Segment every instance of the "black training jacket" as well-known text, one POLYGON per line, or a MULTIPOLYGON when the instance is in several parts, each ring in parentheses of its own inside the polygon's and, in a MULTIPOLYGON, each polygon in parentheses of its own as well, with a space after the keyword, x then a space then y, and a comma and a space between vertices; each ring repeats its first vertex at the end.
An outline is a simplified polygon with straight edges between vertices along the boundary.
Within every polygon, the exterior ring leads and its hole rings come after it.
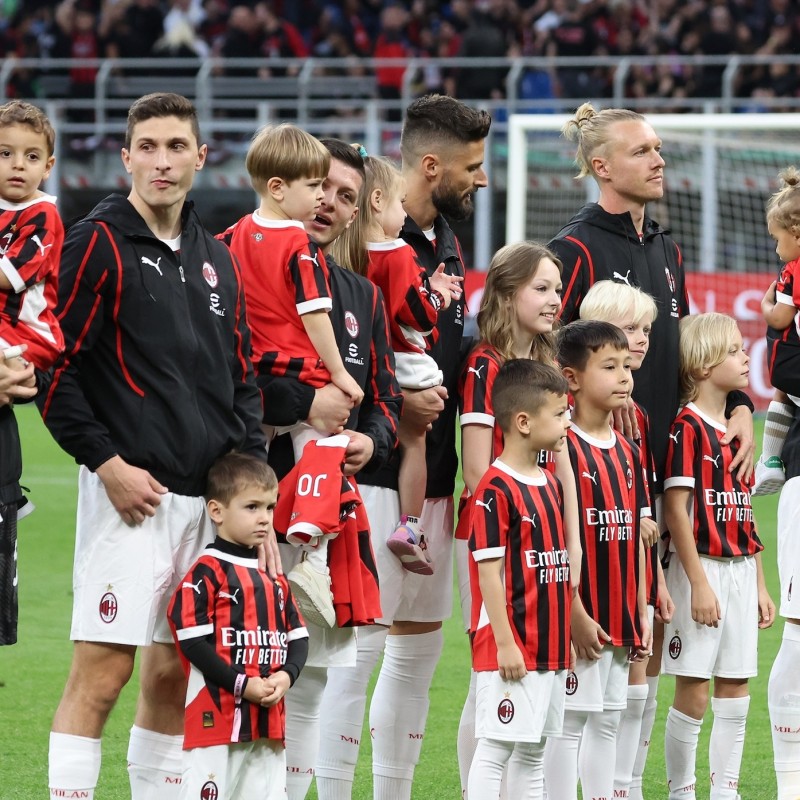
POLYGON ((42 377, 43 388, 37 401, 47 426, 61 447, 92 471, 114 455, 148 471, 172 492, 194 496, 203 493, 208 469, 216 458, 234 448, 265 458, 265 441, 260 429, 261 403, 249 360, 250 344, 239 270, 227 247, 204 230, 190 202, 183 208, 181 248, 177 253, 155 237, 131 203, 121 195, 111 195, 68 231, 62 255, 57 313, 65 337, 66 351, 51 373, 42 377))
POLYGON ((652 327, 649 352, 634 378, 634 399, 647 410, 651 422, 653 454, 658 475, 662 475, 667 449, 669 428, 677 413, 679 401, 679 319, 690 312, 681 252, 668 231, 646 215, 641 241, 629 213, 610 214, 594 202, 583 207, 548 245, 563 262, 563 294, 561 319, 565 324, 578 318, 580 304, 591 286, 597 281, 609 279, 637 286, 655 299, 659 313, 652 327))

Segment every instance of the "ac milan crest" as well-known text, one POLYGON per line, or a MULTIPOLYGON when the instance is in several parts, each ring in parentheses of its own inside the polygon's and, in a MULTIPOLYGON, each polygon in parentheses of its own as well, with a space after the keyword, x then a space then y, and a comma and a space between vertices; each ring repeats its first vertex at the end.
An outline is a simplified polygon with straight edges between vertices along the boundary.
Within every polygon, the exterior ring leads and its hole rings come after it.
POLYGON ((212 264, 208 262, 204 262, 202 269, 202 273, 204 278, 211 288, 215 288, 218 284, 218 276, 215 269, 212 264))
POLYGON ((566 693, 569 697, 573 695, 577 692, 578 686, 578 678, 574 671, 570 671, 567 676, 566 681, 566 693))
POLYGON ((218 786, 213 781, 209 780, 204 783, 200 791, 200 800, 218 800, 219 796, 218 786))
POLYGON ((344 316, 346 329, 351 338, 356 338, 359 333, 359 324, 357 319, 351 311, 346 311, 344 316))
POLYGON ((103 622, 110 623, 116 618, 118 607, 117 599, 112 592, 106 592, 102 597, 99 604, 99 615, 103 622))
POLYGON ((499 703, 497 712, 499 721, 503 724, 507 724, 511 722, 514 716, 515 711, 513 703, 510 699, 506 697, 499 703))
POLYGON ((682 650, 682 642, 680 636, 676 633, 671 639, 669 643, 668 653, 673 660, 677 659, 680 655, 682 650))

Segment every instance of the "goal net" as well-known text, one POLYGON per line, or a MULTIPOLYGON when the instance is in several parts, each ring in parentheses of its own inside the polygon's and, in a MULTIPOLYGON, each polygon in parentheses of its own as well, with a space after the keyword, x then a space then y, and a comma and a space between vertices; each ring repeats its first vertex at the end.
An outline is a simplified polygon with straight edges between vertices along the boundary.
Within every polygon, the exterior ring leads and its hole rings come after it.
MULTIPOLYGON (((694 311, 721 311, 737 317, 755 363, 763 368, 751 370, 753 396, 761 408, 771 393, 763 366, 765 327, 761 317, 760 300, 781 266, 765 223, 765 206, 770 195, 779 188, 778 174, 786 165, 800 165, 800 116, 791 114, 666 114, 647 117, 663 142, 662 154, 666 160, 664 199, 647 207, 649 215, 671 230, 683 253, 694 311)), ((546 242, 553 237, 584 203, 597 199, 596 183, 591 179, 575 179, 574 145, 559 134, 568 115, 514 115, 509 119, 506 234, 507 243, 531 238, 546 242)))

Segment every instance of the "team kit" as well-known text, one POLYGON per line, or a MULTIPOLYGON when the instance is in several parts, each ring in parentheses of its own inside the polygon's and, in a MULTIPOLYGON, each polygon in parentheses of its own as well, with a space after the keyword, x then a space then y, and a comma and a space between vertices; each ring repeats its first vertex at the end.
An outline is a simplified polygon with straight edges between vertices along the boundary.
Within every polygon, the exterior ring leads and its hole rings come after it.
MULTIPOLYGON (((65 231, 52 197, 39 188, 55 163, 53 126, 38 108, 16 100, 0 107, 0 438, 4 452, 0 491, 4 553, 25 510, 13 399, 33 396, 54 439, 80 464, 74 573, 73 662, 49 737, 49 797, 95 798, 105 723, 141 649, 139 697, 127 757, 132 799, 305 798, 313 781, 322 800, 351 799, 365 713, 373 736, 372 792, 379 800, 410 800, 428 713, 430 683, 443 647, 442 621, 452 616, 455 579, 472 669, 457 736, 461 798, 568 799, 640 798, 661 673, 674 676, 675 692, 665 725, 666 771, 659 797, 693 799, 700 768, 711 776, 710 798, 736 800, 759 631, 774 624, 777 609, 766 589, 750 495, 779 491, 780 613, 787 622, 768 687, 779 800, 800 798, 800 690, 790 666, 800 652, 800 614, 793 607, 795 480, 793 365, 798 348, 792 268, 800 253, 800 179, 789 169, 765 216, 785 268, 764 298, 776 388, 760 460, 754 465, 748 358, 735 319, 718 313, 691 315, 680 248, 645 208, 662 194, 665 160, 657 133, 637 112, 581 106, 564 128, 582 175, 597 181, 600 194, 547 243, 507 244, 491 258, 473 340, 465 336, 464 257, 449 223, 470 217, 475 193, 489 184, 483 165, 491 117, 450 97, 429 94, 407 107, 401 138, 401 166, 338 139, 318 139, 286 122, 255 133, 245 160, 259 207, 215 236, 207 232, 187 196, 208 155, 191 101, 159 92, 131 105, 121 157, 132 184, 128 196, 111 195, 65 231), (709 701, 713 714, 708 763, 698 764, 698 738, 709 701)), ((17 576, 2 557, 2 644, 17 639, 17 576)))

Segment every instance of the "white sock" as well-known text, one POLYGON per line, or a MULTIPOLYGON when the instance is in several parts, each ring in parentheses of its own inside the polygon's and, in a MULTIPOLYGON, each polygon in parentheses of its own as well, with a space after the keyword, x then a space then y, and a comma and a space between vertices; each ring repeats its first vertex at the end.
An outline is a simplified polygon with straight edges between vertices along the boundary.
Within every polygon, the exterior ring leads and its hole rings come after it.
POLYGON ((629 800, 643 800, 642 789, 642 781, 649 749, 651 737, 656 715, 659 680, 659 676, 647 676, 647 683, 648 691, 642 719, 640 738, 629 790, 629 800))
POLYGON ((435 668, 443 648, 443 631, 439 629, 425 634, 387 635, 383 662, 370 705, 370 726, 373 736, 373 757, 374 797, 378 800, 410 800, 411 783, 420 754, 429 705, 429 690, 435 668))
POLYGON ((784 627, 782 642, 771 670, 768 688, 768 700, 772 733, 774 760, 778 791, 778 800, 796 800, 800 795, 800 683, 797 679, 797 665, 800 661, 800 625, 787 622, 784 627))
MULTIPOLYGON (((501 789, 501 795, 515 800, 542 800, 544 791, 543 761, 544 757, 545 738, 538 743, 516 743, 511 757, 508 761, 507 780, 507 793, 503 795, 501 789)), ((480 798, 488 795, 472 795, 480 798)))
POLYGON ((486 800, 499 798, 503 772, 510 759, 515 747, 515 743, 511 742, 482 738, 477 741, 475 755, 468 775, 467 796, 486 800))
POLYGON ((617 734, 622 712, 609 710, 600 712, 590 712, 585 726, 578 757, 578 766, 583 798, 613 798, 614 772, 608 767, 616 762, 617 734))
POLYGON ((316 770, 316 783, 319 800, 350 800, 363 726, 369 680, 384 648, 388 628, 381 626, 368 626, 357 628, 357 661, 354 667, 334 667, 328 669, 328 678, 320 709, 320 744, 316 770))
POLYGON ((644 684, 628 685, 626 710, 622 713, 617 736, 617 742, 614 781, 614 798, 628 798, 630 786, 632 780, 634 764, 637 756, 641 737, 642 722, 648 693, 648 686, 644 684))
POLYGON ((49 772, 48 783, 53 797, 70 797, 72 792, 81 792, 80 797, 93 800, 101 766, 101 740, 63 733, 51 732, 49 742, 49 772))
POLYGON ((131 800, 161 800, 176 799, 180 796, 182 774, 183 744, 183 735, 174 736, 151 731, 135 725, 131 728, 127 755, 129 779, 131 790, 131 800))
POLYGON ((710 800, 738 800, 738 786, 745 736, 746 721, 750 703, 750 696, 734 698, 710 698, 714 718, 709 745, 709 766, 711 778, 710 800))
POLYGON ((562 733, 561 737, 551 737, 547 739, 544 756, 544 775, 548 795, 555 800, 577 800, 578 766, 578 756, 581 739, 588 716, 588 712, 568 710, 564 714, 562 733))
POLYGON ((319 745, 319 731, 320 705, 326 681, 326 668, 306 666, 295 683, 285 696, 286 726, 286 776, 288 800, 304 800, 314 776, 319 745))
POLYGON ((792 421, 795 409, 794 405, 789 402, 785 403, 773 400, 769 404, 764 426, 762 450, 762 456, 764 460, 771 456, 776 456, 780 457, 785 439, 792 421))
POLYGON ((667 717, 665 733, 665 757, 670 800, 696 800, 695 790, 696 782, 695 770, 697 747, 702 721, 688 716, 670 707, 667 717))
POLYGON ((306 554, 306 561, 314 570, 322 574, 328 575, 328 540, 324 537, 318 537, 319 541, 318 545, 312 549, 303 548, 306 554))
POLYGON ((469 797, 465 792, 472 762, 474 757, 478 741, 475 736, 476 671, 471 671, 468 693, 462 711, 459 723, 457 738, 457 750, 462 797, 469 797))

